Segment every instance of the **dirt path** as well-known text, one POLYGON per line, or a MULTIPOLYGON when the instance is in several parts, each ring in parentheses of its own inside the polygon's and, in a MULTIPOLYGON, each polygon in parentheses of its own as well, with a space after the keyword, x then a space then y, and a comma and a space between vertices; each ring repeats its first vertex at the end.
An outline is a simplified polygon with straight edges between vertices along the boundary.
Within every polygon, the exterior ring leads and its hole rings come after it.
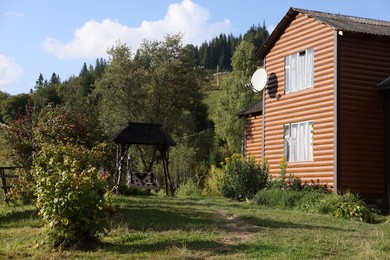
POLYGON ((224 210, 220 210, 218 213, 222 215, 222 218, 226 221, 222 224, 221 228, 227 231, 227 236, 223 238, 218 242, 222 245, 215 249, 218 252, 225 252, 229 250, 233 246, 238 244, 249 240, 253 238, 255 234, 259 231, 259 227, 254 225, 247 222, 241 217, 237 215, 231 214, 224 210))

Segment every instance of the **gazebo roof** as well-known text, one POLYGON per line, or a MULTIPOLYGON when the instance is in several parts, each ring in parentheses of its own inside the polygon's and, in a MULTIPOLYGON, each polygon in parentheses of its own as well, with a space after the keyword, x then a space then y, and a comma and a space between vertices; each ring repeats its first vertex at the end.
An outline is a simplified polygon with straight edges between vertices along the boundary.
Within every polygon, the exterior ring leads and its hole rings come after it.
POLYGON ((110 142, 111 141, 118 144, 131 144, 152 145, 175 146, 176 144, 174 140, 162 129, 160 125, 156 124, 148 123, 137 123, 129 122, 128 126, 121 131, 110 138, 110 142))

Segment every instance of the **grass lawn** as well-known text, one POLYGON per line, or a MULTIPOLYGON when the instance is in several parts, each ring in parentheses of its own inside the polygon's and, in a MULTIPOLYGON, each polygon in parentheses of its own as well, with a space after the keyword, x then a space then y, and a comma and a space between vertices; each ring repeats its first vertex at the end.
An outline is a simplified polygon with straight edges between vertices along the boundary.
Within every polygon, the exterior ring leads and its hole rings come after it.
POLYGON ((205 95, 204 102, 208 107, 208 111, 209 119, 211 119, 212 120, 215 114, 216 109, 217 107, 217 103, 222 94, 223 93, 221 89, 211 89, 213 90, 208 90, 204 92, 205 95))
POLYGON ((383 259, 390 259, 390 224, 369 224, 326 216, 295 211, 281 210, 257 206, 248 202, 233 202, 220 198, 166 198, 150 196, 151 197, 115 197, 115 204, 119 206, 119 210, 113 219, 111 232, 103 238, 101 243, 86 251, 73 250, 54 252, 44 245, 36 246, 44 237, 42 226, 35 213, 33 207, 9 206, 0 203, 0 259, 19 259, 23 258, 34 259, 56 259, 60 258, 83 259, 232 259, 383 259))

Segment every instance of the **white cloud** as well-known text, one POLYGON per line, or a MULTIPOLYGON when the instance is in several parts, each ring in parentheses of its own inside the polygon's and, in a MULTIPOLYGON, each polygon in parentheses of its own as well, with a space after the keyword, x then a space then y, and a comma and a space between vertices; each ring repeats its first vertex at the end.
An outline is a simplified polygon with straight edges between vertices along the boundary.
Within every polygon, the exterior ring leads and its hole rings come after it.
POLYGON ((222 21, 213 23, 208 9, 194 3, 190 0, 183 0, 178 4, 173 4, 169 5, 166 15, 163 19, 156 21, 143 21, 139 27, 132 28, 111 19, 105 19, 101 22, 93 20, 88 21, 82 26, 76 30, 73 39, 65 43, 56 39, 48 38, 43 42, 43 47, 46 51, 55 55, 60 58, 89 58, 106 56, 106 49, 114 45, 119 40, 128 44, 133 51, 137 49, 143 39, 154 40, 162 40, 164 36, 180 33, 184 33, 183 42, 198 45, 205 41, 221 33, 228 33, 231 28, 231 22, 226 19, 222 21))
POLYGON ((1 90, 4 90, 8 88, 14 83, 18 81, 20 77, 23 73, 23 69, 17 64, 15 63, 13 59, 0 54, 0 86, 1 90))
POLYGON ((5 18, 6 17, 8 16, 15 17, 23 17, 24 15, 24 13, 20 13, 11 11, 8 11, 4 13, 5 18))

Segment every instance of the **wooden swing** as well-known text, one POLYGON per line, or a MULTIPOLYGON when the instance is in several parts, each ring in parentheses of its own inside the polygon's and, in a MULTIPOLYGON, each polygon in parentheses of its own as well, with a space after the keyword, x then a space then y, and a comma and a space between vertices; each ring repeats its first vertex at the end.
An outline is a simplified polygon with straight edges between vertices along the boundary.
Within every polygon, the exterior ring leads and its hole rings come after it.
POLYGON ((132 157, 129 153, 128 159, 127 180, 127 185, 128 187, 139 188, 150 190, 154 189, 155 190, 159 190, 159 186, 158 182, 153 173, 154 172, 135 172, 133 171, 132 162, 132 157))
MULTIPOLYGON (((130 122, 128 126, 120 132, 112 137, 110 140, 118 145, 116 166, 117 170, 113 180, 114 184, 113 190, 117 193, 119 193, 119 185, 121 180, 123 164, 131 144, 140 145, 154 145, 160 153, 162 159, 164 175, 165 189, 166 196, 175 195, 168 168, 168 151, 170 146, 175 146, 176 144, 173 140, 158 124, 144 123, 136 123, 130 122)), ((158 189, 158 184, 153 173, 138 173, 132 172, 132 167, 128 165, 128 178, 127 182, 128 186, 138 187, 139 188, 158 189)))
POLYGON ((156 178, 154 176, 153 172, 130 172, 128 173, 127 186, 130 187, 147 189, 151 190, 152 189, 157 190, 159 189, 159 185, 156 178))

